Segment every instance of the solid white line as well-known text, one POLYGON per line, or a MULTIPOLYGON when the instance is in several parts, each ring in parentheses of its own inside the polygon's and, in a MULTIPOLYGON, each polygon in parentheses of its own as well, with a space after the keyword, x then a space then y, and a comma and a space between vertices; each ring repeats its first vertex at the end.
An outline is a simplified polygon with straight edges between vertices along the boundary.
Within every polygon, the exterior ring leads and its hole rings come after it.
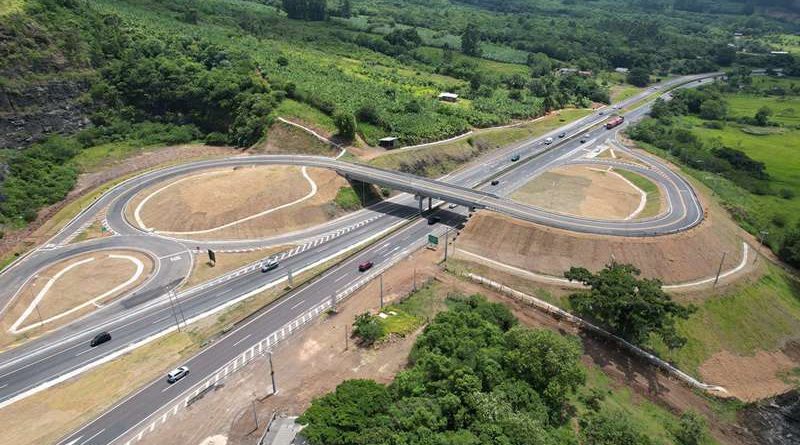
POLYGON ((104 428, 100 430, 95 434, 91 436, 81 443, 81 445, 84 445, 89 443, 93 439, 104 432, 105 430, 105 428, 104 428))
POLYGON ((306 300, 301 300, 301 301, 291 307, 290 309, 294 309, 306 302, 306 300))
POLYGON ((612 170, 608 171, 621 179, 640 194, 640 201, 638 207, 630 214, 624 220, 630 220, 634 218, 641 213, 644 209, 647 203, 647 198, 648 194, 629 180, 622 175, 612 170))
POLYGON ((168 319, 172 317, 168 316, 165 316, 165 317, 160 318, 152 322, 152 324, 156 324, 160 322, 168 319))
POLYGON ((87 350, 80 352, 74 355, 77 357, 87 353, 93 351, 93 349, 87 349, 87 350))
POLYGON ((252 334, 248 334, 248 335, 237 341, 231 346, 234 347, 245 341, 249 338, 250 338, 252 334))

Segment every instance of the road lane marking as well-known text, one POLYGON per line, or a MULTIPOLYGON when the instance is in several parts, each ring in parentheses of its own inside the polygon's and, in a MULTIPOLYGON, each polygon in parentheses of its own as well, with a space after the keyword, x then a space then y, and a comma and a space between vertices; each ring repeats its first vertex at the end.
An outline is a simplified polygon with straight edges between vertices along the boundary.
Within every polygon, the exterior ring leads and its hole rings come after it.
POLYGON ((92 441, 95 438, 101 434, 105 431, 105 428, 103 428, 96 433, 85 440, 86 441, 81 442, 81 445, 85 445, 92 441))
POLYGON ((231 346, 234 347, 245 341, 249 338, 250 338, 252 334, 248 334, 248 335, 237 341, 231 346))
POLYGON ((87 350, 80 352, 75 355, 77 357, 89 352, 91 352, 94 350, 92 349, 87 349, 87 350))
POLYGON ((152 324, 156 324, 162 321, 164 321, 172 317, 168 315, 168 316, 163 317, 156 320, 151 323, 152 324))
POLYGON ((291 307, 292 310, 296 308, 304 303, 305 303, 306 300, 301 300, 301 301, 291 307))

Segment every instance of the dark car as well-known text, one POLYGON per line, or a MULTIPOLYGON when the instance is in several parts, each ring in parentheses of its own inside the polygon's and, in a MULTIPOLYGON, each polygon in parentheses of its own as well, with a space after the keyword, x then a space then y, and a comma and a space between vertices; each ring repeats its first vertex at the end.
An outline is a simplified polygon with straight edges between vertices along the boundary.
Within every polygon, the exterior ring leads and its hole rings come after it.
POLYGON ((440 222, 441 220, 442 219, 438 216, 432 216, 427 219, 428 225, 433 225, 440 222))
POLYGON ((110 341, 112 338, 110 333, 106 331, 104 331, 95 335, 91 341, 90 346, 93 347, 97 346, 103 343, 110 341))
POLYGON ((514 162, 518 161, 520 159, 520 155, 516 154, 511 157, 511 161, 514 162))
POLYGON ((558 137, 560 138, 564 138, 566 135, 567 134, 563 132, 559 134, 558 137))
POLYGON ((495 186, 499 184, 499 180, 492 180, 491 183, 492 186, 495 186))
POLYGON ((359 264, 358 269, 361 273, 362 272, 366 271, 373 267, 374 263, 371 261, 367 261, 360 264, 359 264))

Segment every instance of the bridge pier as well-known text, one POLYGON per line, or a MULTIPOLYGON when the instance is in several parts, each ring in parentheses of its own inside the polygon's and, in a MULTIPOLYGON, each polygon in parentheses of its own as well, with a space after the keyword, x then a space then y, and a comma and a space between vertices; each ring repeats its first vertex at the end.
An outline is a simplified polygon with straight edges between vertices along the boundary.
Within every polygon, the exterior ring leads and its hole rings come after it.
POLYGON ((417 197, 419 205, 419 212, 421 216, 424 212, 423 205, 423 197, 419 195, 417 195, 417 197))
POLYGON ((432 198, 430 197, 428 197, 428 211, 432 210, 432 198))

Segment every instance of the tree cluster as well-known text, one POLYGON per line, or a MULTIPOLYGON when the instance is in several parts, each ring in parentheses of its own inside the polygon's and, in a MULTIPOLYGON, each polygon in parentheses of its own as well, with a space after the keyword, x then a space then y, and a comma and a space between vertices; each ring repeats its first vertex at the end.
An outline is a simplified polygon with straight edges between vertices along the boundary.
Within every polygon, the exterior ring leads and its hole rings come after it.
POLYGON ((558 445, 575 435, 567 425, 567 403, 571 395, 584 384, 584 372, 580 364, 581 349, 576 340, 543 330, 530 330, 517 325, 516 320, 504 306, 487 302, 483 297, 474 296, 452 300, 450 310, 439 314, 418 338, 410 355, 410 366, 399 374, 388 387, 368 380, 353 380, 342 383, 334 392, 315 400, 298 421, 307 425, 303 433, 310 443, 319 445, 392 444, 461 444, 558 445))
POLYGON ((675 323, 679 320, 687 319, 694 310, 691 306, 685 307, 673 302, 670 296, 663 291, 661 281, 656 279, 639 279, 640 270, 631 265, 613 262, 595 274, 584 268, 572 268, 563 275, 568 279, 579 282, 589 287, 589 291, 572 294, 569 298, 572 308, 578 313, 634 344, 645 345, 652 336, 658 337, 670 348, 681 347, 687 340, 678 333, 675 323))
MULTIPOLYGON (((327 16, 327 4, 326 0, 282 0, 282 5, 283 9, 287 14, 289 18, 308 21, 324 21, 327 16)), ((346 13, 349 8, 349 1, 342 9, 346 13)))

